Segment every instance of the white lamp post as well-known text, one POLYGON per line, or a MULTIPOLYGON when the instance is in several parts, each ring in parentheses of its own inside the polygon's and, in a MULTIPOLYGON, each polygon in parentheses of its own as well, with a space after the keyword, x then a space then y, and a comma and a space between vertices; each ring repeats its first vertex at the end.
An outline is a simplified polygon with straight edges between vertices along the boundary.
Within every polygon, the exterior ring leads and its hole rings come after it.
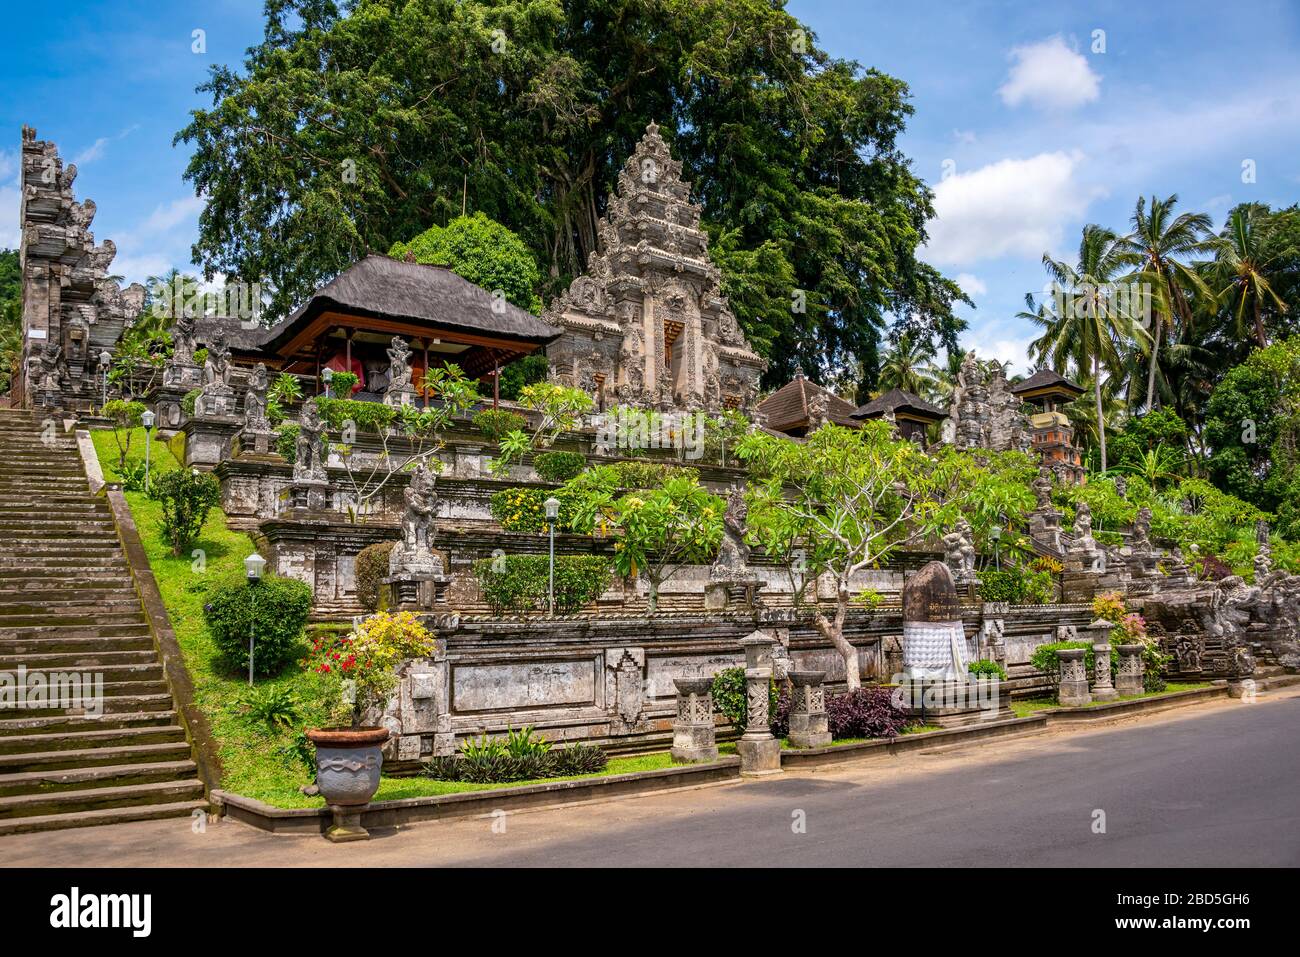
POLYGON ((326 397, 330 397, 330 387, 335 371, 328 367, 323 370, 322 377, 324 384, 324 389, 326 397))
POLYGON ((146 431, 145 437, 146 443, 146 455, 145 464, 146 468, 145 479, 145 489, 148 493, 150 478, 151 430, 155 421, 155 413, 150 410, 145 410, 142 414, 142 423, 146 431))
POLYGON ((244 559, 246 575, 251 590, 250 601, 249 667, 248 676, 249 687, 253 686, 254 676, 254 659, 255 637, 256 609, 255 601, 256 595, 256 586, 261 579, 266 560, 255 552, 244 559))
POLYGON ((995 552, 995 569, 1000 570, 1000 541, 1003 529, 998 525, 993 525, 990 530, 990 538, 994 546, 995 552))
POLYGON ((560 506, 560 501, 552 495, 544 502, 545 514, 549 527, 550 544, 549 549, 548 607, 549 615, 554 616, 554 566, 555 562, 554 543, 555 526, 560 506))
POLYGON ((99 367, 102 373, 103 391, 102 405, 107 405, 107 391, 109 367, 111 363, 112 355, 106 350, 102 350, 98 358, 99 367))

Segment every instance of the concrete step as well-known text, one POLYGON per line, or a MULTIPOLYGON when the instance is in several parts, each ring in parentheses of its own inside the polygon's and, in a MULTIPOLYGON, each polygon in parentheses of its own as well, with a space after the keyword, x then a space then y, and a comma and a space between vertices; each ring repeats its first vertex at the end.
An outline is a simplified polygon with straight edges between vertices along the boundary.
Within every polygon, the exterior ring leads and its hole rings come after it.
MULTIPOLYGON (((154 711, 171 711, 173 703, 169 693, 153 694, 129 694, 111 697, 105 693, 98 703, 98 715, 129 714, 154 711)), ((12 707, 6 707, 3 713, 17 719, 28 717, 86 717, 97 722, 100 718, 89 715, 84 707, 61 707, 55 704, 23 702, 20 707, 17 703, 12 707)))
POLYGON ((175 713, 153 712, 134 715, 112 715, 97 720, 60 718, 14 720, 2 719, 0 724, 8 723, 16 727, 21 724, 35 725, 28 733, 5 734, 0 728, 0 754, 50 753, 67 750, 87 750, 103 747, 171 743, 185 741, 184 729, 175 723, 175 713))
POLYGON ((26 773, 59 769, 72 769, 99 766, 133 765, 185 760, 190 757, 190 746, 185 740, 171 742, 144 744, 119 744, 93 748, 69 749, 30 753, 0 754, 0 774, 26 773))
POLYGON ((88 811, 27 817, 0 821, 0 836, 11 834, 34 833, 62 829, 149 820, 189 817, 196 812, 207 812, 208 802, 201 800, 191 800, 157 804, 110 808, 88 811))
POLYGON ((0 799, 13 796, 40 796, 96 788, 121 788, 157 782, 172 782, 193 779, 196 774, 196 764, 187 758, 179 760, 119 765, 104 765, 80 768, 49 769, 37 771, 0 774, 0 799))
POLYGON ((114 787, 95 787, 41 794, 21 794, 0 797, 0 822, 18 818, 145 805, 163 804, 197 800, 203 796, 203 785, 195 778, 187 780, 170 780, 114 787))
POLYGON ((20 665, 25 665, 28 671, 43 670, 61 670, 98 671, 100 667, 107 668, 122 665, 149 665, 158 663, 158 657, 155 651, 130 650, 126 651, 102 651, 82 653, 64 653, 11 655, 0 658, 0 671, 16 671, 20 665))
POLYGON ((19 602, 20 596, 10 596, 8 601, 0 600, 0 628, 12 618, 38 616, 67 620, 84 617, 97 618, 108 616, 118 617, 132 613, 141 614, 139 598, 123 586, 119 586, 125 594, 116 595, 108 594, 97 596, 89 602, 84 598, 59 597, 58 593, 43 601, 19 602), (101 610, 101 615, 94 615, 97 608, 101 610))

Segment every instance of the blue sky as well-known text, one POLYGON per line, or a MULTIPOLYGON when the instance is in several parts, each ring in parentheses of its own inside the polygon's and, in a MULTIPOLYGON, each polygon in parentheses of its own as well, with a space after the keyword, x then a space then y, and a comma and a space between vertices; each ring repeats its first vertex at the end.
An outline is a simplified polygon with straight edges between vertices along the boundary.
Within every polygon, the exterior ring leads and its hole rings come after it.
MULTIPOLYGON (((1042 253, 1071 257, 1084 222, 1124 229, 1138 195, 1179 193, 1182 207, 1209 212, 1220 222, 1230 205, 1251 199, 1286 206, 1300 198, 1300 4, 1286 2, 1078 3, 897 3, 796 0, 788 8, 815 31, 823 48, 902 78, 910 85, 916 112, 901 143, 919 174, 935 188, 938 213, 924 257, 960 281, 976 302, 964 344, 1027 369, 1024 348, 1031 331, 1014 318, 1025 293, 1043 288, 1042 253), (1242 181, 1245 161, 1253 161, 1254 183, 1242 181)), ((8 5, 0 38, 0 245, 17 245, 17 158, 20 125, 28 122, 79 166, 77 193, 98 203, 94 232, 119 246, 114 270, 134 280, 187 263, 201 204, 181 177, 188 155, 170 141, 193 107, 207 104, 194 90, 211 62, 236 63, 262 33, 261 3, 221 0, 203 5, 137 0, 96 4, 8 5), (204 52, 193 52, 195 30, 203 30, 204 52)))

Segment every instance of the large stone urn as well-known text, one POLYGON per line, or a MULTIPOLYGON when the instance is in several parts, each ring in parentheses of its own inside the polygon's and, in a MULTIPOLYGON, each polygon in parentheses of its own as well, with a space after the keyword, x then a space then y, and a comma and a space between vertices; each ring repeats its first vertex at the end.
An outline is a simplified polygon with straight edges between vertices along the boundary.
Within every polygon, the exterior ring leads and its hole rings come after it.
POLYGON ((369 834, 360 824, 361 814, 379 788, 382 763, 382 747, 391 735, 387 728, 359 728, 355 729, 323 729, 309 730, 306 735, 316 747, 317 763, 317 786, 333 815, 333 823, 324 836, 334 843, 369 839, 369 834))

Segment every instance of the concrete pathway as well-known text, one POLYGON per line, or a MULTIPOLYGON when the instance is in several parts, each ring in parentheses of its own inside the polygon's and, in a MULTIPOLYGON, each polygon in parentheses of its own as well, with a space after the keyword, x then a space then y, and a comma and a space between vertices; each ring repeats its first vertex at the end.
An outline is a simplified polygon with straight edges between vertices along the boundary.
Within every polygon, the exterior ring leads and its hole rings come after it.
POLYGON ((1223 700, 1151 717, 1121 720, 1100 728, 1064 730, 963 748, 938 748, 856 766, 673 792, 451 822, 435 822, 377 834, 369 843, 335 846, 318 837, 274 836, 235 822, 213 825, 196 834, 187 820, 155 821, 0 838, 0 866, 621 866, 771 865, 962 866, 1298 866, 1300 857, 1300 687, 1262 696, 1253 705, 1223 700))

